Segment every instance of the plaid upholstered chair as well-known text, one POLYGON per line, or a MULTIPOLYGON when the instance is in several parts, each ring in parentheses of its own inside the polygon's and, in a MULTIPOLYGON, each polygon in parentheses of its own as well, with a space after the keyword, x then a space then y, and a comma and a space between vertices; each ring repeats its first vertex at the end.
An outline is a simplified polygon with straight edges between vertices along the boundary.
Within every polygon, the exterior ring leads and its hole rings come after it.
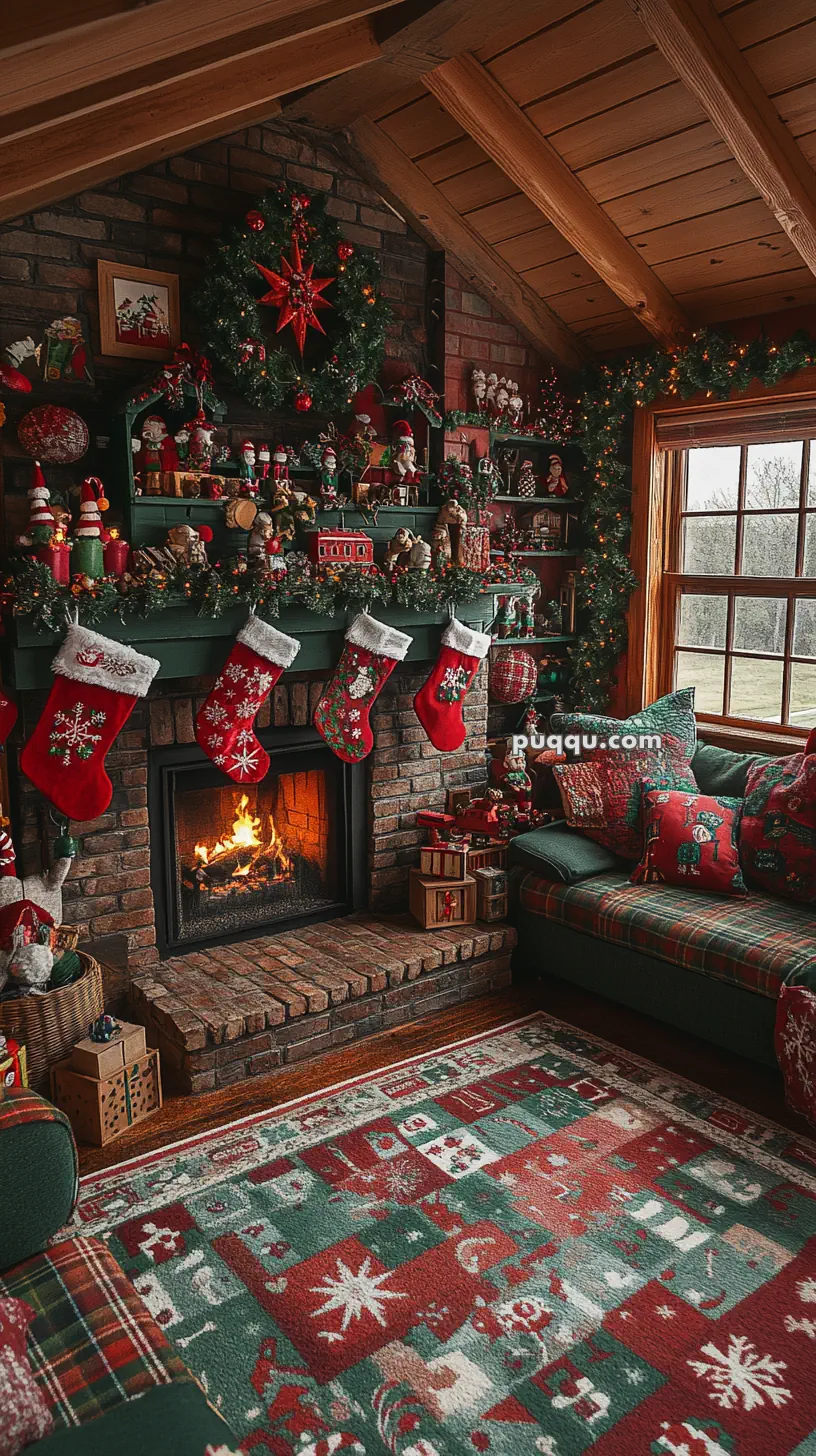
POLYGON ((76 1146, 65 1115, 34 1092, 13 1088, 0 1092, 0 1298, 20 1298, 35 1314, 28 1330, 27 1351, 35 1380, 51 1411, 54 1433, 26 1449, 40 1456, 111 1456, 155 1456, 202 1456, 207 1446, 234 1445, 229 1429, 214 1411, 102 1240, 79 1234, 50 1243, 72 1216, 78 1185, 76 1146))

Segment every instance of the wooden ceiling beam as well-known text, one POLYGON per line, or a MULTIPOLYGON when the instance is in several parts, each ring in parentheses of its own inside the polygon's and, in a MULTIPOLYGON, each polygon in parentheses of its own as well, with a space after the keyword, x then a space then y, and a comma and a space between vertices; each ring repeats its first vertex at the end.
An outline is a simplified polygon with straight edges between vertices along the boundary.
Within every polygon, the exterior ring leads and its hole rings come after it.
MULTIPOLYGON (((109 76, 82 87, 77 85, 70 91, 3 114, 9 104, 9 93, 0 97, 0 141, 35 131, 53 122, 81 114, 92 124, 91 113, 111 102, 151 92, 158 85, 196 76, 202 90, 218 80, 219 72, 227 61, 242 59, 256 69, 266 53, 295 39, 307 44, 320 32, 353 20, 368 17, 379 8, 401 4, 401 0, 310 0, 309 6, 288 19, 237 33, 229 38, 119 75, 109 76)), ((0 94, 2 89, 3 62, 0 58, 0 94)), ((17 90, 18 100, 24 92, 17 90)))
POLYGON ((132 9, 101 24, 4 56, 0 50, 0 114, 24 111, 63 99, 63 112, 77 111, 74 97, 91 87, 105 88, 108 95, 127 94, 135 89, 133 76, 142 90, 144 79, 152 74, 156 82, 190 74, 209 64, 243 56, 250 58, 256 51, 397 4, 400 0, 350 0, 335 4, 313 0, 233 0, 227 7, 222 0, 155 0, 148 8, 132 9))
POLYGON ((534 291, 473 230, 437 188, 374 121, 362 116, 346 130, 346 154, 355 166, 432 245, 443 248, 457 259, 465 275, 523 335, 538 352, 542 353, 570 373, 575 373, 591 356, 586 347, 534 291))
MULTIPOLYGON (((412 0, 418 14, 398 25, 400 10, 378 19, 375 29, 382 48, 382 59, 367 69, 364 86, 351 78, 338 77, 301 94, 294 93, 283 101, 284 117, 331 129, 345 127, 358 116, 369 115, 390 104, 398 105, 401 94, 427 72, 467 48, 475 50, 489 43, 499 49, 503 33, 511 40, 517 29, 517 21, 511 21, 494 0, 412 0)), ((525 23, 532 32, 538 24, 545 26, 552 13, 552 0, 527 0, 524 11, 525 23)))
POLYGON ((464 53, 422 77, 427 89, 568 241, 618 297, 662 344, 670 346, 692 331, 692 325, 680 306, 548 141, 474 56, 464 53))
POLYGON ((758 80, 745 56, 708 0, 628 0, 645 29, 685 86, 695 97, 732 152, 743 173, 749 178, 811 271, 816 275, 816 175, 758 80))
POLYGON ((230 60, 212 70, 205 88, 196 75, 162 84, 145 93, 112 102, 93 112, 91 126, 84 115, 59 121, 27 135, 0 143, 0 221, 90 186, 280 113, 279 96, 299 77, 304 84, 365 64, 380 54, 370 20, 360 19, 317 34, 307 46, 297 39, 268 51, 249 70, 243 59, 230 60))

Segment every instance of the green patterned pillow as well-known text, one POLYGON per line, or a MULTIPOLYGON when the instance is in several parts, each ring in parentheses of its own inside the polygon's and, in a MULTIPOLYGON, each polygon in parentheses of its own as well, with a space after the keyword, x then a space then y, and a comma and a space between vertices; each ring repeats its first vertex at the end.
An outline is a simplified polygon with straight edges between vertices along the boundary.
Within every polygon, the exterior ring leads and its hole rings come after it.
MULTIPOLYGON (((658 733, 668 736, 681 746, 689 763, 696 749, 697 735, 694 701, 695 689, 691 687, 672 692, 624 720, 602 715, 574 712, 555 714, 550 719, 550 731, 564 735, 569 733, 596 734, 601 741, 611 734, 631 734, 658 733)), ((586 759, 606 751, 599 742, 597 749, 584 751, 581 756, 586 759)))

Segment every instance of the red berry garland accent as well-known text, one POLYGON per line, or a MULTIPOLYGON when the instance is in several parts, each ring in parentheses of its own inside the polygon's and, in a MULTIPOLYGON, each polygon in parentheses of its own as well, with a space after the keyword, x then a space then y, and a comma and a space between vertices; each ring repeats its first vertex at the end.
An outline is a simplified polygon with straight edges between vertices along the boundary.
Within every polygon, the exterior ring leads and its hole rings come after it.
POLYGON ((265 227, 265 221, 261 213, 256 210, 251 210, 245 215, 245 220, 249 228, 254 232, 258 233, 263 231, 265 227))
POLYGON ((307 390, 303 389, 298 391, 295 396, 295 408, 300 412, 307 412, 312 408, 313 400, 311 395, 307 390))
POLYGON ((342 262, 348 262, 354 254, 354 248, 352 244, 346 241, 341 241, 337 246, 337 257, 342 262))

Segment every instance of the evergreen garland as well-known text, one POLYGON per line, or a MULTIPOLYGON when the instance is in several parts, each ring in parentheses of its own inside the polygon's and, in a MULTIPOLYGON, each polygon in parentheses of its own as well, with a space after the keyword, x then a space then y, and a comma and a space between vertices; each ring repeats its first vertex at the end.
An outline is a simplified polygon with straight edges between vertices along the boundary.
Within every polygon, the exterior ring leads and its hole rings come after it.
POLYGON ((587 543, 577 581, 579 641, 569 652, 571 663, 570 698, 575 707, 596 710, 607 706, 610 686, 626 642, 626 621, 630 595, 636 583, 629 556, 631 509, 630 427, 633 410, 668 395, 689 398, 701 392, 720 401, 744 393, 755 379, 767 387, 816 362, 816 342, 803 330, 782 344, 773 344, 763 336, 742 345, 720 334, 703 329, 688 344, 669 351, 657 350, 620 363, 595 367, 586 378, 579 411, 577 440, 593 472, 582 519, 582 530, 587 543))
POLYGON ((233 226, 211 258, 196 305, 202 319, 207 349, 223 368, 237 392, 255 406, 271 410, 293 405, 328 415, 346 411, 356 391, 376 379, 383 359, 385 334, 390 312, 378 294, 379 266, 375 255, 344 243, 337 223, 326 212, 326 200, 321 196, 304 197, 283 187, 263 195, 241 225, 233 226), (276 309, 258 302, 270 288, 255 264, 280 272, 281 258, 291 258, 293 232, 298 236, 305 266, 314 265, 314 276, 335 279, 323 296, 333 305, 318 314, 328 339, 309 328, 302 362, 292 339, 287 347, 271 347, 277 323, 276 309))

